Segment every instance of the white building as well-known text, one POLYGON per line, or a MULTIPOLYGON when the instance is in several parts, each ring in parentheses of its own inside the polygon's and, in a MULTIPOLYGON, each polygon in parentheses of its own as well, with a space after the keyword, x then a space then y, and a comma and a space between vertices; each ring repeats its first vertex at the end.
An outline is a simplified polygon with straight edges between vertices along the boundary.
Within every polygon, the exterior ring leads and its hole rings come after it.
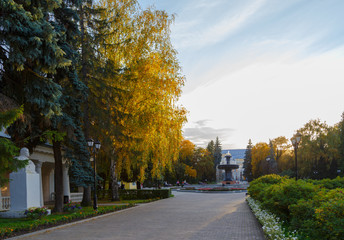
MULTIPOLYGON (((39 177, 39 183, 34 186, 27 186, 33 191, 39 193, 39 205, 43 206, 48 203, 54 201, 55 194, 54 187, 55 189, 54 178, 54 158, 52 146, 46 144, 40 145, 35 148, 29 158, 34 164, 35 170, 39 177)), ((16 187, 16 189, 11 189, 12 184, 10 179, 10 183, 5 186, 1 187, 0 196, 0 211, 4 211, 11 210, 11 193, 14 194, 19 191, 23 192, 23 189, 18 189, 22 187, 16 187)), ((70 200, 76 202, 80 202, 82 199, 82 192, 76 193, 70 193, 70 187, 68 171, 68 166, 64 160, 63 169, 63 179, 64 197, 66 201, 70 200)), ((0 137, 11 138, 5 131, 0 131, 0 137)), ((10 173, 8 173, 8 178, 10 178, 10 173)))

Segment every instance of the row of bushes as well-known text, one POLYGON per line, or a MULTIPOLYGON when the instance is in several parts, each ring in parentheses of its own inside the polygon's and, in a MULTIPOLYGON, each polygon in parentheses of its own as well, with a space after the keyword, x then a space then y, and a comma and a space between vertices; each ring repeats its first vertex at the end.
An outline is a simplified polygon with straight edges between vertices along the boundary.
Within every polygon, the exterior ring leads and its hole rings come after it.
MULTIPOLYGON (((129 190, 125 189, 119 189, 119 192, 120 200, 133 200, 154 199, 162 199, 167 198, 171 196, 171 190, 169 189, 138 189, 140 190, 132 189, 129 190)), ((97 191, 97 195, 98 199, 103 200, 111 200, 112 198, 112 193, 111 189, 107 190, 99 190, 97 191)))
POLYGON ((252 198, 260 202, 261 206, 274 214, 284 221, 287 228, 291 231, 297 230, 300 235, 300 239, 344 239, 344 179, 339 177, 332 180, 327 179, 323 180, 299 180, 291 179, 277 175, 266 175, 251 182, 248 192, 252 198))
POLYGON ((149 199, 160 199, 169 198, 171 195, 171 191, 170 189, 166 189, 142 190, 130 190, 123 189, 119 190, 120 199, 123 200, 130 200, 149 199))

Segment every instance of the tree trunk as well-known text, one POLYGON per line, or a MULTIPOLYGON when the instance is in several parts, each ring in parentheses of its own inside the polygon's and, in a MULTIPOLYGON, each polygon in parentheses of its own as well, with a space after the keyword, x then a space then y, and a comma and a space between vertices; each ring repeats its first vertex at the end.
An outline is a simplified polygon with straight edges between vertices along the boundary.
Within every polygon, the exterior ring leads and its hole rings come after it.
POLYGON ((119 190, 118 192, 119 187, 118 185, 117 178, 115 170, 116 165, 114 160, 112 158, 111 163, 111 183, 112 197, 112 201, 118 201, 120 200, 119 195, 119 190))
MULTIPOLYGON (((86 60, 86 56, 85 35, 85 16, 84 12, 83 5, 81 5, 80 10, 80 17, 81 39, 81 79, 83 83, 87 86, 88 86, 87 75, 86 60)), ((84 132, 84 134, 86 139, 90 138, 89 134, 90 124, 89 117, 89 113, 88 96, 84 102, 83 110, 84 112, 83 116, 84 132)), ((92 205, 91 196, 91 186, 88 186, 83 188, 83 198, 81 204, 83 206, 90 206, 92 205)))
POLYGON ((89 187, 84 187, 83 190, 83 198, 81 204, 81 205, 85 207, 88 206, 92 206, 91 195, 91 186, 87 186, 89 187))
POLYGON ((141 185, 139 181, 136 182, 137 188, 139 191, 141 189, 141 185))
POLYGON ((59 141, 54 141, 53 139, 53 148, 55 163, 55 175, 54 177, 55 183, 54 182, 55 187, 55 206, 54 210, 57 212, 63 212, 63 202, 64 198, 63 191, 63 170, 62 161, 61 146, 61 142, 59 141))

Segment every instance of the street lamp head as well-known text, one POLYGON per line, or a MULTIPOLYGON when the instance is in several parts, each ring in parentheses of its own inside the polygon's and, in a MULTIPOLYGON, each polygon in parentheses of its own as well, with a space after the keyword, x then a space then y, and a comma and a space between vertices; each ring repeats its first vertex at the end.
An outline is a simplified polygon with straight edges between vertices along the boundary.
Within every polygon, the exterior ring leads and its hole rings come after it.
POLYGON ((93 147, 94 142, 93 139, 92 140, 91 138, 86 140, 87 142, 87 146, 89 147, 93 147))
POLYGON ((297 145, 296 144, 296 140, 295 136, 290 139, 292 143, 293 146, 297 145))
POLYGON ((99 150, 101 146, 101 144, 99 140, 96 140, 94 143, 97 150, 99 150))
POLYGON ((295 136, 297 144, 299 144, 301 140, 301 135, 298 131, 295 136))
POLYGON ((271 160, 269 156, 268 158, 267 156, 266 161, 270 161, 271 160))

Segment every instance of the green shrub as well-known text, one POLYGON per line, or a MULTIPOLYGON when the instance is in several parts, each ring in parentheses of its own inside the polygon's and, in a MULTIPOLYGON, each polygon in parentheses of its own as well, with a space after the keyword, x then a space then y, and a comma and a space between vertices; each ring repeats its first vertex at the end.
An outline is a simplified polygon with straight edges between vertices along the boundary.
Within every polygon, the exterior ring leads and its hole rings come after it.
POLYGON ((165 198, 169 198, 171 194, 171 190, 170 189, 166 189, 142 190, 130 190, 122 189, 120 190, 119 191, 120 199, 123 200, 129 200, 148 199, 154 199, 158 198, 162 199, 165 198))
POLYGON ((261 202, 263 201, 265 193, 265 190, 271 186, 271 185, 276 184, 283 183, 281 182, 286 181, 289 179, 286 177, 282 177, 278 175, 274 174, 269 174, 271 175, 266 175, 254 180, 251 183, 250 181, 250 185, 248 188, 248 193, 252 198, 261 202))
POLYGON ((301 199, 295 204, 293 204, 289 206, 290 214, 290 229, 296 230, 301 234, 307 239, 316 239, 314 232, 315 233, 317 233, 319 227, 315 218, 315 206, 316 204, 314 200, 307 200, 301 199))
POLYGON ((319 185, 321 187, 328 189, 344 188, 344 177, 339 177, 338 175, 338 177, 334 179, 330 179, 314 180, 306 180, 309 182, 314 184, 315 185, 319 185))
POLYGON ((336 179, 310 180, 301 180, 295 181, 295 179, 280 178, 273 176, 265 176, 250 183, 249 192, 252 197, 261 202, 261 206, 283 220, 290 231, 297 230, 300 235, 300 239, 315 240, 319 240, 328 239, 332 240, 339 239, 344 239, 344 188, 341 188, 344 182, 344 178, 337 177, 336 179))
POLYGON ((283 177, 279 175, 275 174, 268 174, 270 175, 265 175, 257 179, 256 179, 250 183, 250 185, 253 184, 260 183, 273 184, 277 184, 282 182, 289 177, 283 176, 285 177, 283 177))
POLYGON ((265 188, 262 204, 263 207, 269 210, 280 217, 284 220, 290 220, 290 213, 289 206, 297 203, 300 199, 307 200, 312 199, 317 192, 319 192, 319 187, 301 180, 296 181, 293 179, 289 179, 284 181, 279 184, 275 184, 270 186, 266 189, 265 188))
POLYGON ((340 239, 344 239, 344 188, 331 190, 326 194, 321 202, 319 207, 315 209, 315 215, 316 219, 321 227, 321 230, 319 234, 323 239, 334 239, 332 240, 340 239))

